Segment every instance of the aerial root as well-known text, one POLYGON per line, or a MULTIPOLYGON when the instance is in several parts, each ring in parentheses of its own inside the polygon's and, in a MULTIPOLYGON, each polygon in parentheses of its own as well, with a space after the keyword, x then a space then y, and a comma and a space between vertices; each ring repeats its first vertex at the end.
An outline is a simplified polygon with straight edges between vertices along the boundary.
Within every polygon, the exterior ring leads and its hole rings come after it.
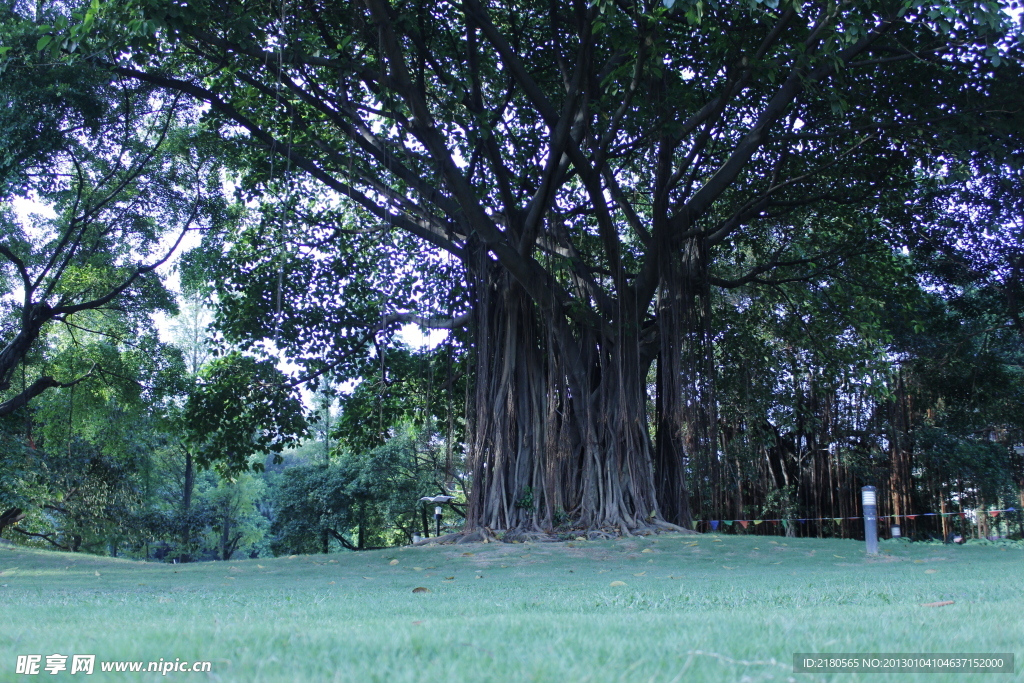
POLYGON ((672 531, 689 535, 700 535, 697 531, 673 524, 657 518, 653 520, 653 526, 663 530, 672 531))
POLYGON ((562 539, 542 531, 537 531, 517 529, 513 529, 506 532, 501 540, 508 543, 521 542, 556 542, 562 539))
POLYGON ((458 532, 430 538, 430 537, 421 539, 411 545, 420 546, 434 544, 450 544, 458 542, 459 539, 465 535, 461 532, 458 532))
POLYGON ((494 542, 499 542, 499 540, 491 530, 487 527, 482 527, 474 531, 466 532, 455 542, 459 544, 479 542, 485 543, 494 542))

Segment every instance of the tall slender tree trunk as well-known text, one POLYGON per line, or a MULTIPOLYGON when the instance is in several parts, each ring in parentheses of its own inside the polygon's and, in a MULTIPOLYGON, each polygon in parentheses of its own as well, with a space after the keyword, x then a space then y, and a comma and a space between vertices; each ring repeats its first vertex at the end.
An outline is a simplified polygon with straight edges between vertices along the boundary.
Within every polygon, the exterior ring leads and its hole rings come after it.
POLYGON ((190 450, 185 450, 185 462, 182 509, 185 526, 183 536, 183 547, 185 551, 181 558, 181 562, 188 562, 192 560, 190 551, 191 543, 192 522, 191 515, 191 508, 195 474, 195 469, 193 457, 190 450))
POLYGON ((229 553, 228 555, 231 524, 230 508, 226 504, 224 512, 223 525, 221 536, 221 558, 224 562, 229 559, 229 553))

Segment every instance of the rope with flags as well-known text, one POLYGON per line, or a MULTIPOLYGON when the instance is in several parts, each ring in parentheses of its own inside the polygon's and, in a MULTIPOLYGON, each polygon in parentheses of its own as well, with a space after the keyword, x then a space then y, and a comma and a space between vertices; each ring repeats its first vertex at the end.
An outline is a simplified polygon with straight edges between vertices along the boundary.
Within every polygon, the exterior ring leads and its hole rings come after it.
MULTIPOLYGON (((798 518, 790 519, 772 519, 712 520, 703 520, 697 519, 693 520, 694 527, 703 522, 707 522, 712 530, 716 530, 723 524, 728 527, 738 523, 744 530, 751 525, 756 526, 766 522, 776 525, 780 523, 785 526, 794 521, 799 523, 832 521, 838 524, 845 520, 861 520, 860 516, 847 517, 798 518)), ((951 517, 958 516, 962 519, 967 519, 968 512, 951 512, 939 513, 931 512, 927 513, 896 515, 877 515, 878 519, 893 519, 898 520, 902 518, 913 520, 919 517, 951 517)), ((1016 508, 1010 507, 1005 509, 981 511, 994 518, 1000 514, 1017 512, 1016 508)))

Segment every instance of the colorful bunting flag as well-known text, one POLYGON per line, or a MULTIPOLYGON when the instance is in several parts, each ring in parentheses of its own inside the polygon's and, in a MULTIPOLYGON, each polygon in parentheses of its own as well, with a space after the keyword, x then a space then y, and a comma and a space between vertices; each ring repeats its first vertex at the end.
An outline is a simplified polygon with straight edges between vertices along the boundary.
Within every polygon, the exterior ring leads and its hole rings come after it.
MULTIPOLYGON (((777 527, 780 521, 787 530, 792 520, 771 519, 767 520, 704 520, 694 519, 692 528, 697 529, 702 522, 706 522, 712 530, 717 530, 720 524, 730 527, 737 522, 746 530, 751 522, 756 526, 766 521, 777 527)), ((967 518, 967 512, 942 512, 938 513, 923 513, 902 515, 906 520, 913 520, 920 516, 935 516, 946 517, 959 515, 963 519, 967 518)), ((840 517, 830 518, 800 518, 796 519, 803 525, 809 521, 832 521, 839 525, 844 520, 861 520, 858 516, 844 518, 840 517)), ((1012 513, 1017 511, 1011 507, 1004 510, 978 510, 978 514, 988 513, 992 518, 997 517, 1001 513, 1012 513)), ((879 519, 893 519, 898 524, 901 515, 878 515, 879 519)))

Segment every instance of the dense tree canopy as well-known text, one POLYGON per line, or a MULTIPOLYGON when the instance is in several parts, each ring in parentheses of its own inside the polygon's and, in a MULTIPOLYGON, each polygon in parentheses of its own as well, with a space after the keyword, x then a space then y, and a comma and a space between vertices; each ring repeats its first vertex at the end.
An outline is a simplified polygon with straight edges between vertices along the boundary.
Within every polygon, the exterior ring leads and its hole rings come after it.
MULTIPOLYGON (((714 450, 715 413, 707 367, 712 293, 798 280, 841 287, 843 267, 876 267, 871 255, 898 249, 921 217, 913 201, 920 180, 949 164, 970 137, 983 138, 1017 116, 1017 47, 1002 5, 941 3, 767 4, 642 3, 392 4, 372 0, 345 6, 298 2, 286 5, 119 3, 105 9, 135 33, 133 52, 110 65, 123 75, 190 95, 209 104, 211 116, 231 126, 242 145, 278 156, 277 169, 299 170, 356 207, 360 228, 411 236, 456 260, 465 286, 446 312, 471 314, 475 393, 470 421, 471 525, 549 528, 557 508, 568 510, 587 527, 638 528, 648 521, 689 521, 685 464, 714 450), (645 385, 650 368, 656 368, 655 438, 646 429, 645 385), (533 510, 513 506, 527 488, 538 493, 533 510)), ((307 264, 345 249, 347 227, 326 198, 298 203, 288 216, 324 236, 305 251, 307 264)), ((329 320, 317 310, 309 318, 296 296, 294 315, 302 332, 282 336, 279 322, 248 326, 246 336, 268 337, 300 356, 316 343, 310 331, 329 320)), ((367 315, 332 320, 333 336, 365 339, 364 331, 388 323, 387 311, 367 315)), ((274 262, 274 234, 252 244, 274 262)), ((264 162, 250 182, 274 182, 273 170, 264 162)), ((273 286, 239 299, 266 304, 273 286)), ((352 344, 322 344, 326 356, 352 349, 352 344)), ((285 285, 278 265, 277 300, 285 285)), ((362 280, 341 277, 343 289, 362 280)), ((969 148, 992 158, 981 144, 969 148)))
MULTIPOLYGON (((339 421, 337 442, 379 448, 409 416, 401 383, 415 384, 393 333, 403 322, 450 330, 442 373, 431 370, 420 428, 435 429, 466 461, 442 474, 469 482, 467 526, 545 533, 566 522, 596 533, 690 526, 692 519, 849 510, 857 484, 883 476, 893 512, 904 515, 922 490, 935 502, 953 495, 951 469, 915 485, 912 462, 922 448, 983 459, 1005 475, 1007 449, 974 448, 973 438, 1014 421, 1011 396, 933 383, 937 377, 962 378, 968 366, 993 387, 1014 385, 1020 296, 1021 31, 1008 3, 912 2, 482 2, 237 3, 131 0, 31 17, 37 54, 81 64, 198 104, 206 131, 219 135, 244 217, 207 233, 203 248, 189 256, 189 277, 209 282, 225 354, 205 368, 189 408, 192 422, 226 472, 249 466, 252 451, 278 451, 303 428, 293 391, 304 382, 361 380, 339 421), (285 381, 270 359, 279 354, 297 366, 296 377, 285 381)), ((338 493, 333 469, 288 484, 338 493)), ((1003 499, 1008 489, 975 483, 958 498, 1003 499)), ((344 536, 347 511, 325 528, 344 536)))

